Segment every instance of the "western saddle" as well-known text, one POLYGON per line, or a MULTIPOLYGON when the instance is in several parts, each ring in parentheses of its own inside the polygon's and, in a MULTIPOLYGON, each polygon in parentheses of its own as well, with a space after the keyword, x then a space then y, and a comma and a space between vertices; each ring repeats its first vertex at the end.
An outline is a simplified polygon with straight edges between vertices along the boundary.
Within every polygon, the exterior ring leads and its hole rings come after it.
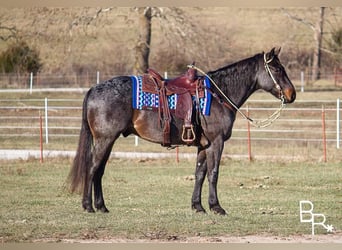
POLYGON ((182 139, 187 145, 191 145, 196 139, 196 135, 192 121, 193 101, 191 96, 196 96, 197 99, 204 96, 204 90, 201 81, 202 78, 197 76, 197 70, 193 68, 189 68, 184 74, 176 78, 168 80, 163 78, 159 73, 152 69, 148 69, 147 74, 143 75, 142 91, 151 93, 158 94, 159 98, 159 105, 158 109, 160 122, 163 129, 164 136, 162 146, 171 146, 170 126, 171 122, 171 118, 170 109, 168 103, 167 96, 177 94, 177 101, 175 113, 176 117, 184 120, 182 135, 182 139))

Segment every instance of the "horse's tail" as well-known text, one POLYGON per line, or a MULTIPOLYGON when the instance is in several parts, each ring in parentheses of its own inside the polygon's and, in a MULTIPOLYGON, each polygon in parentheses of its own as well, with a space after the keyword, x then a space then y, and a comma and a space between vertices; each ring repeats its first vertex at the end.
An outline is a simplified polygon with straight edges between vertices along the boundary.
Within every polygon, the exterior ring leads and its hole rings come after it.
POLYGON ((87 102, 90 90, 85 97, 83 102, 82 121, 81 129, 79 138, 79 142, 77 150, 68 178, 68 182, 70 186, 70 191, 72 192, 83 193, 85 184, 86 184, 89 174, 90 169, 90 165, 92 161, 91 146, 92 148, 92 136, 88 122, 87 117, 87 102))

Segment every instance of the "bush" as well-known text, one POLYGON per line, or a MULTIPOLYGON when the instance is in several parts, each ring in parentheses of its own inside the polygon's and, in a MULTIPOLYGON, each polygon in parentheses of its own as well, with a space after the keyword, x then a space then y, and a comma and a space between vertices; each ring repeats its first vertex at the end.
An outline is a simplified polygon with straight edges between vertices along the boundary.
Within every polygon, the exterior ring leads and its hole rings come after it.
POLYGON ((14 43, 10 44, 6 50, 0 54, 0 70, 5 73, 18 73, 16 74, 34 72, 32 73, 36 74, 42 66, 40 60, 38 51, 29 47, 25 41, 21 41, 14 43))
POLYGON ((336 28, 334 29, 331 34, 331 38, 328 42, 328 46, 329 48, 333 53, 334 58, 338 65, 342 63, 342 26, 338 28, 336 28))

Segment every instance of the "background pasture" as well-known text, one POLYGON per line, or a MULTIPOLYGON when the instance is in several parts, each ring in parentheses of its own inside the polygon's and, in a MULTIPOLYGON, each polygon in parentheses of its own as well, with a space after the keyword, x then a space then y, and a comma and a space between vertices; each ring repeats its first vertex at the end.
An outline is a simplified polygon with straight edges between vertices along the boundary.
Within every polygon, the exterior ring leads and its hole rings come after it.
MULTIPOLYGON (((169 77, 182 73, 186 65, 195 60, 197 65, 206 70, 213 69, 276 46, 282 46, 281 58, 291 78, 299 90, 301 73, 305 73, 305 93, 298 92, 297 102, 288 106, 279 119, 268 130, 252 129, 251 134, 252 161, 247 161, 246 122, 238 115, 231 140, 226 143, 220 170, 220 175, 218 187, 221 204, 229 213, 224 217, 212 214, 200 215, 191 211, 190 202, 194 181, 195 158, 181 159, 178 164, 174 158, 162 159, 128 159, 110 158, 103 181, 109 214, 90 214, 83 212, 80 204, 81 196, 68 193, 65 182, 73 158, 61 157, 44 159, 44 164, 35 158, 11 160, 0 160, 0 242, 66 241, 70 240, 175 241, 187 241, 192 238, 215 242, 222 241, 220 237, 257 235, 289 240, 298 237, 310 238, 311 225, 299 222, 299 200, 311 200, 315 206, 314 212, 327 215, 327 222, 335 227, 334 235, 326 235, 326 230, 317 226, 317 234, 326 236, 328 241, 335 236, 341 241, 342 214, 341 191, 342 187, 341 150, 336 148, 336 100, 342 96, 341 88, 333 83, 335 76, 330 54, 325 52, 322 59, 322 80, 310 83, 309 76, 314 39, 311 29, 288 18, 280 8, 184 8, 184 13, 194 25, 192 30, 206 39, 165 39, 165 35, 173 33, 158 19, 153 19, 153 34, 150 58, 150 66, 161 72, 170 71, 169 77), (323 104, 326 112, 328 162, 322 162, 322 128, 321 113, 323 104)), ((111 12, 107 12, 91 23, 86 23, 98 10, 94 8, 43 8, 19 8, 11 10, 0 8, 1 26, 16 27, 18 37, 25 39, 30 46, 39 50, 43 65, 34 84, 34 88, 47 87, 90 87, 95 81, 96 72, 101 71, 101 79, 106 79, 105 75, 131 74, 134 61, 134 50, 137 40, 137 14, 130 8, 114 8, 111 12)), ((44 150, 76 150, 81 116, 81 106, 84 92, 34 92, 30 95, 28 90, 29 80, 28 75, 0 76, 1 89, 21 88, 28 91, 19 93, 0 92, 0 149, 39 149, 39 116, 44 116, 44 99, 49 98, 49 144, 43 143, 44 150)), ((261 92, 255 94, 243 108, 248 108, 252 117, 258 119, 266 118, 279 104, 274 98, 261 92)), ((138 146, 134 146, 134 137, 119 139, 113 150, 131 152, 166 152, 159 145, 140 140, 138 146)), ((338 28, 341 21, 341 8, 327 8, 324 48, 334 28, 338 28)), ((288 8, 288 12, 313 23, 317 22, 318 8, 288 8)), ((195 153, 196 148, 182 147, 179 153, 195 153)), ((9 44, 1 41, 0 50, 5 50, 9 44)), ((203 198, 207 197, 207 185, 204 185, 203 198)), ((206 201, 202 204, 208 209, 206 201)))
MULTIPOLYGON (((255 157, 251 162, 246 159, 246 141, 236 138, 226 143, 225 154, 222 160, 218 187, 221 204, 229 213, 224 217, 215 215, 210 212, 206 215, 195 214, 190 207, 190 202, 194 181, 195 158, 181 159, 178 164, 174 158, 162 159, 126 159, 110 158, 103 181, 109 214, 89 214, 82 211, 79 195, 71 195, 66 189, 66 180, 72 159, 64 157, 44 159, 43 165, 35 157, 27 160, 0 160, 0 183, 2 191, 0 214, 0 240, 4 242, 67 241, 94 240, 135 241, 188 241, 194 238, 209 241, 222 241, 222 237, 255 235, 289 240, 298 237, 310 238, 311 224, 299 222, 299 200, 311 200, 315 206, 314 212, 326 214, 327 222, 335 227, 334 235, 326 235, 325 229, 317 227, 316 234, 326 236, 327 241, 333 237, 341 239, 342 235, 341 229, 342 225, 341 181, 342 175, 340 150, 336 149, 334 141, 328 143, 329 158, 327 163, 322 162, 322 146, 320 142, 294 142, 284 141, 284 133, 273 133, 272 138, 277 140, 260 140, 252 143, 252 150, 255 157), (260 155, 269 155, 268 160, 259 158, 260 155), (244 155, 234 161, 233 155, 244 155)), ((44 149, 76 150, 81 112, 80 106, 84 93, 60 93, 38 92, 31 95, 29 93, 1 94, 1 104, 17 108, 1 109, 1 134, 0 148, 31 149, 39 149, 38 122, 39 110, 43 108, 44 97, 63 99, 65 101, 53 103, 49 114, 52 118, 48 123, 52 126, 57 126, 56 120, 70 126, 68 117, 73 116, 79 117, 71 125, 75 127, 74 136, 51 136, 48 144, 44 144, 44 149), (15 126, 32 127, 32 122, 36 123, 33 130, 24 132, 19 128, 14 131, 5 127, 15 126), (69 110, 59 110, 58 106, 69 107, 69 110), (31 100, 30 106, 23 100, 31 100), (20 117, 13 121, 10 116, 20 117)), ((342 95, 336 88, 334 91, 308 92, 298 93, 298 102, 290 105, 282 114, 281 119, 276 121, 270 128, 292 130, 298 128, 293 123, 294 118, 309 119, 318 116, 318 121, 298 124, 303 131, 309 130, 311 134, 321 130, 320 109, 323 102, 316 104, 317 111, 301 113, 295 108, 304 103, 307 107, 314 108, 311 103, 303 102, 310 100, 332 101, 342 95)), ((159 145, 140 140, 138 146, 134 147, 134 137, 120 138, 113 151, 158 152, 168 151, 159 145)), ((264 106, 277 107, 278 103, 270 96, 260 92, 251 98, 265 101, 264 106)), ((246 122, 239 117, 236 124, 233 138, 246 132, 238 130, 246 127, 246 122)), ((195 153, 196 149, 191 147, 181 147, 180 152, 195 153)), ((264 118, 270 111, 256 112, 251 109, 252 114, 264 118)), ((207 185, 204 185, 203 202, 206 209, 207 185)), ((257 138, 259 132, 252 130, 252 137, 257 138)), ((336 115, 334 110, 327 118, 332 119, 336 115)), ((71 131, 62 129, 61 135, 71 131)), ((260 138, 264 138, 268 133, 261 133, 260 138)))
MULTIPOLYGON (((69 194, 65 188, 65 181, 72 159, 64 158, 48 159, 44 164, 40 164, 34 159, 23 161, 1 161, 0 178, 2 193, 0 212, 0 241, 5 242, 24 242, 47 241, 56 242, 68 240, 105 240, 139 241, 143 240, 170 241, 186 241, 192 237, 202 238, 208 241, 220 241, 220 237, 257 235, 290 239, 299 236, 310 237, 311 227, 310 223, 299 223, 299 200, 311 200, 315 206, 314 212, 324 213, 327 218, 326 223, 331 224, 336 228, 335 237, 342 236, 341 228, 342 224, 341 181, 342 171, 339 163, 320 164, 307 162, 298 163, 282 161, 260 161, 250 162, 243 160, 239 161, 223 158, 219 182, 219 196, 222 206, 228 210, 228 216, 219 216, 209 212, 205 215, 194 213, 190 207, 190 200, 194 182, 193 176, 195 160, 183 160, 178 164, 172 159, 144 159, 134 160, 110 159, 103 181, 107 205, 110 210, 109 214, 96 213, 90 214, 83 212, 80 203, 81 196, 69 194)), ((326 229, 316 226, 316 235, 326 235, 326 229)), ((204 185, 204 197, 207 197, 207 185, 204 185)), ((207 210, 208 206, 204 201, 204 205, 207 210)))

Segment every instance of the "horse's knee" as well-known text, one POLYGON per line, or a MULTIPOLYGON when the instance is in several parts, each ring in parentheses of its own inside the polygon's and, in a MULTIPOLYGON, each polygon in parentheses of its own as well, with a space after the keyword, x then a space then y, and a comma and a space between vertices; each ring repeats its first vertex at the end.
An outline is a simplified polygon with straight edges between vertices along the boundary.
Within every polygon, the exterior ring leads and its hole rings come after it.
POLYGON ((208 173, 208 181, 211 183, 217 183, 218 177, 218 172, 217 170, 213 170, 209 172, 208 173))

